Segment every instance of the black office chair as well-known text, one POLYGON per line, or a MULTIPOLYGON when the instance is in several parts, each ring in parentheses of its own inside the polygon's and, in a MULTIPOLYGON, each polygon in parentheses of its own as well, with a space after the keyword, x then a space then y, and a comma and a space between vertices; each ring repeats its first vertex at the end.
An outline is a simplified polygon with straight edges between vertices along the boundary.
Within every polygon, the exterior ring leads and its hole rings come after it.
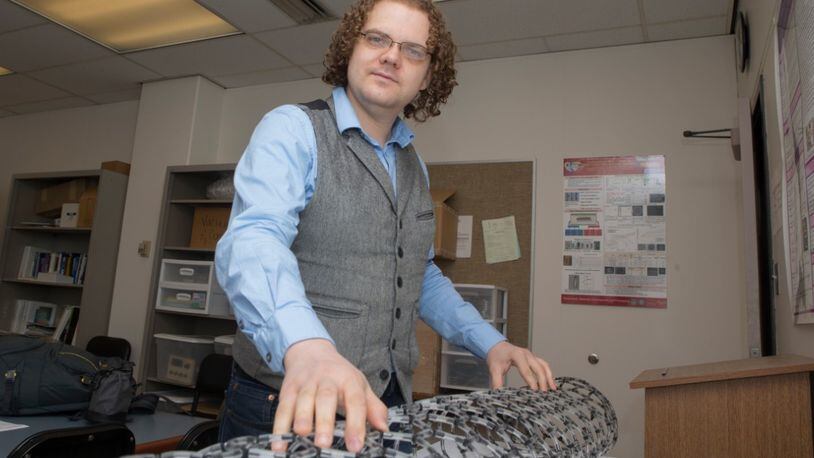
POLYGON ((212 353, 206 356, 201 363, 200 369, 198 373, 193 396, 193 400, 190 410, 190 414, 199 416, 214 417, 214 415, 198 412, 198 406, 200 395, 205 394, 215 395, 222 400, 230 379, 233 360, 232 356, 212 353))
POLYGON ((135 450, 135 441, 133 433, 125 426, 117 424, 102 424, 98 425, 49 430, 40 432, 28 437, 10 452, 9 458, 105 458, 133 454, 135 450))
POLYGON ((131 347, 129 342, 122 338, 103 336, 95 336, 86 344, 86 350, 97 356, 104 357, 118 357, 123 359, 129 361, 131 352, 131 347))
POLYGON ((197 451, 214 444, 218 442, 219 436, 219 420, 211 420, 197 424, 188 431, 178 444, 177 450, 188 451, 197 451))

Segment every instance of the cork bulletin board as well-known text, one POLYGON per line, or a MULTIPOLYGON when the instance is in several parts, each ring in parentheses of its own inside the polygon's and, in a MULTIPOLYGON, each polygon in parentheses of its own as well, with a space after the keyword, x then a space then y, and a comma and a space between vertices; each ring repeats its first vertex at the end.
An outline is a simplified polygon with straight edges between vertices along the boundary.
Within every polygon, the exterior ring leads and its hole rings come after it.
POLYGON ((530 161, 518 162, 465 163, 443 164, 427 164, 432 188, 453 188, 457 192, 445 202, 456 210, 459 215, 473 215, 472 253, 470 258, 459 258, 453 261, 436 259, 436 264, 454 283, 489 284, 506 288, 508 292, 508 317, 507 332, 510 343, 527 348, 530 322, 531 264, 534 182, 534 163, 530 161), (486 264, 481 220, 507 217, 514 215, 521 255, 517 260, 492 264, 486 264))

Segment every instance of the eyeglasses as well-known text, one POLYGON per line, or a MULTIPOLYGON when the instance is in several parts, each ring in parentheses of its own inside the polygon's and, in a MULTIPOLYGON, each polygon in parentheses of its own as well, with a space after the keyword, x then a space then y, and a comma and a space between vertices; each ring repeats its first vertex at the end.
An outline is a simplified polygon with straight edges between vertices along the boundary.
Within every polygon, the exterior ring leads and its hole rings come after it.
POLYGON ((366 43, 373 48, 380 49, 389 49, 393 44, 397 44, 400 50, 407 59, 418 62, 422 62, 429 57, 429 52, 427 48, 419 44, 410 42, 397 42, 382 32, 369 31, 360 33, 364 38, 366 43))

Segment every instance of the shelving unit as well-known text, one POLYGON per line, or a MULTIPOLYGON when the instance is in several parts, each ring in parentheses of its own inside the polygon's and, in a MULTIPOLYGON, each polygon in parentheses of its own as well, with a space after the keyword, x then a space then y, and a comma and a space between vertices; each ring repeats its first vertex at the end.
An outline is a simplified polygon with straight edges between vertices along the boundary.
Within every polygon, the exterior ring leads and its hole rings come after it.
MULTIPOLYGON (((193 388, 189 385, 158 377, 155 334, 168 334, 198 336, 216 336, 236 333, 236 324, 233 316, 161 307, 157 300, 162 283, 161 273, 163 260, 189 261, 191 265, 201 261, 214 261, 215 248, 189 248, 195 208, 205 206, 231 207, 232 200, 206 198, 206 187, 223 176, 234 172, 234 163, 221 165, 173 166, 167 168, 158 233, 155 246, 149 304, 141 357, 145 369, 142 373, 142 381, 148 391, 168 390, 180 387, 193 388)), ((191 286, 189 290, 195 290, 197 286, 191 286)))
POLYGON ((82 170, 84 171, 17 174, 13 176, 0 263, 0 307, 13 307, 17 300, 33 300, 65 305, 78 305, 80 311, 75 344, 82 348, 93 335, 107 335, 121 229, 128 179, 127 175, 107 170, 82 170), (87 186, 98 188, 92 228, 71 228, 31 226, 22 223, 43 222, 48 220, 35 212, 42 190, 76 179, 84 179, 87 186), (21 259, 26 246, 33 246, 57 252, 86 253, 88 257, 83 284, 70 284, 41 281, 18 277, 21 259))
MULTIPOLYGON (((441 353, 441 366, 440 387, 455 390, 474 390, 489 389, 490 385, 489 372, 486 362, 475 356, 465 348, 443 341, 441 353)), ((472 304, 486 321, 493 325, 501 334, 506 335, 508 307, 508 294, 506 289, 492 285, 462 284, 454 284, 456 289, 464 300, 472 304)))

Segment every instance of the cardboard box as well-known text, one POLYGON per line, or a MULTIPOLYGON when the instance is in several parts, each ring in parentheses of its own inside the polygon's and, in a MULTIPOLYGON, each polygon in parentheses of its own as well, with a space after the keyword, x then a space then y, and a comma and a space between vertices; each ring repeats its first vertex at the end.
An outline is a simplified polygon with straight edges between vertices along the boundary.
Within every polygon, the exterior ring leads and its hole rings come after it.
POLYGON ((413 375, 413 388, 414 396, 418 399, 434 396, 439 393, 440 375, 440 360, 441 340, 440 336, 436 333, 426 324, 420 320, 416 324, 416 341, 419 348, 419 353, 420 359, 413 375))
POLYGON ((125 162, 119 161, 107 161, 101 163, 101 169, 103 169, 119 173, 126 175, 129 175, 130 171, 130 164, 125 162))
POLYGON ((227 229, 231 208, 218 206, 207 206, 205 207, 195 207, 192 227, 189 245, 192 248, 201 248, 214 249, 218 241, 227 229))
POLYGON ((87 187, 87 181, 83 178, 79 178, 44 188, 40 191, 40 197, 35 206, 35 212, 41 216, 59 218, 64 203, 78 203, 81 195, 87 187))
POLYGON ((97 187, 88 187, 81 195, 79 201, 79 217, 77 227, 88 228, 92 227, 97 199, 97 187))
POLYGON ((435 256, 439 258, 452 260, 456 260, 458 213, 454 210, 444 202, 448 199, 455 193, 455 189, 446 189, 440 188, 430 190, 432 197, 436 222, 436 229, 434 245, 435 256))

